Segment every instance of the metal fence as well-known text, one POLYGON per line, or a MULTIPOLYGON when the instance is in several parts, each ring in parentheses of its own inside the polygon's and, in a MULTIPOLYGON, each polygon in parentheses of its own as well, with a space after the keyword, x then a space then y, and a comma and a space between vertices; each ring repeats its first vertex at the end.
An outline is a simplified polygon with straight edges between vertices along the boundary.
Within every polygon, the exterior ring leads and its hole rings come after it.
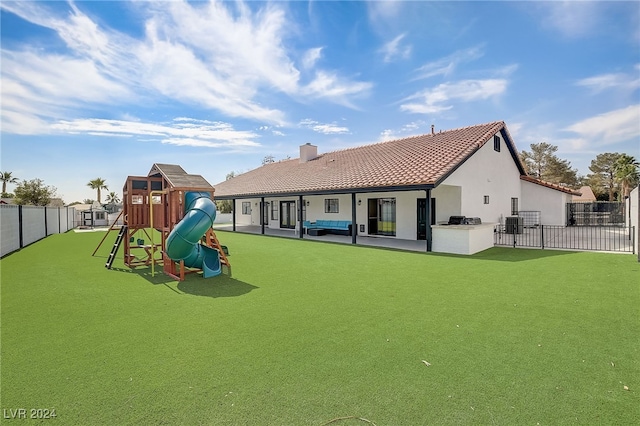
POLYGON ((577 203, 567 203, 567 225, 572 226, 592 226, 615 225, 625 225, 625 202, 579 202, 577 203))
POLYGON ((74 227, 75 208, 71 207, 54 207, 22 206, 6 204, 0 204, 0 258, 8 254, 52 234, 63 233, 74 227))
POLYGON ((550 225, 543 225, 531 227, 518 227, 497 225, 494 231, 494 244, 498 246, 526 247, 548 249, 564 249, 621 252, 635 253, 635 227, 611 226, 576 226, 570 227, 550 225))

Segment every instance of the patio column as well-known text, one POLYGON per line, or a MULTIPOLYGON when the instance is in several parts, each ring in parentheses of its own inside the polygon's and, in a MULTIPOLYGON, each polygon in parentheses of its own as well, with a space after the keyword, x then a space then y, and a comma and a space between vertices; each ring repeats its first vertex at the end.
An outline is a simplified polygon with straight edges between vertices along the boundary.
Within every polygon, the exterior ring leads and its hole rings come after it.
POLYGON ((232 198, 232 229, 235 233, 236 229, 236 199, 234 198, 232 198))
POLYGON ((352 244, 356 244, 357 239, 356 234, 357 234, 356 213, 356 194, 355 192, 350 195, 352 195, 351 199, 352 203, 352 244))
POLYGON ((298 230, 299 238, 302 239, 304 234, 303 217, 302 213, 303 211, 303 205, 304 201, 302 195, 299 196, 299 200, 298 207, 299 205, 298 212, 298 224, 299 228, 298 230))
POLYGON ((426 218, 425 216, 426 223, 426 251, 431 253, 432 249, 432 239, 431 216, 431 189, 426 189, 426 218))
POLYGON ((259 209, 261 229, 261 234, 264 235, 265 233, 264 213, 265 205, 265 198, 261 196, 260 203, 260 207, 259 209))

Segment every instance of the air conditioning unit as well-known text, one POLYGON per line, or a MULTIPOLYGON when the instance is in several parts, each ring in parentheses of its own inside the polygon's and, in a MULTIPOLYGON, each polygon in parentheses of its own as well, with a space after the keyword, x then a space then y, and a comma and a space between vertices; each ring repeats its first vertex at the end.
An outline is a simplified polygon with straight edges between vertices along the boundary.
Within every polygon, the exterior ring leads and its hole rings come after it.
POLYGON ((506 223, 505 232, 508 234, 522 234, 524 226, 524 221, 522 217, 516 216, 511 217, 506 217, 506 223))

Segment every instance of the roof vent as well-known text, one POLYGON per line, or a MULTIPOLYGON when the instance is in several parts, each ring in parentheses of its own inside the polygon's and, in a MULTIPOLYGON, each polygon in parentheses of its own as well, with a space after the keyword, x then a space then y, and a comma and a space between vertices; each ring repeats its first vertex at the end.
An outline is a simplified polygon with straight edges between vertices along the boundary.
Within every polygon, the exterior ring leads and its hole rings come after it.
POLYGON ((305 163, 318 157, 317 150, 317 146, 307 143, 305 144, 300 146, 300 155, 299 162, 301 163, 305 163))
POLYGON ((435 125, 432 124, 431 127, 431 134, 434 135, 435 133, 435 125))

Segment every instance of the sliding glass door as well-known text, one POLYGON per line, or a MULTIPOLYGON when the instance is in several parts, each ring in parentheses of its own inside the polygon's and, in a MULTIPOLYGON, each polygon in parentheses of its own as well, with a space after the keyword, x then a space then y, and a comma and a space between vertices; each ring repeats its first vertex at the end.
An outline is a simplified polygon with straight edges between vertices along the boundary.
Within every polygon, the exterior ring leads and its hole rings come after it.
POLYGON ((377 198, 377 199, 368 199, 368 234, 375 235, 396 236, 396 198, 377 198))

